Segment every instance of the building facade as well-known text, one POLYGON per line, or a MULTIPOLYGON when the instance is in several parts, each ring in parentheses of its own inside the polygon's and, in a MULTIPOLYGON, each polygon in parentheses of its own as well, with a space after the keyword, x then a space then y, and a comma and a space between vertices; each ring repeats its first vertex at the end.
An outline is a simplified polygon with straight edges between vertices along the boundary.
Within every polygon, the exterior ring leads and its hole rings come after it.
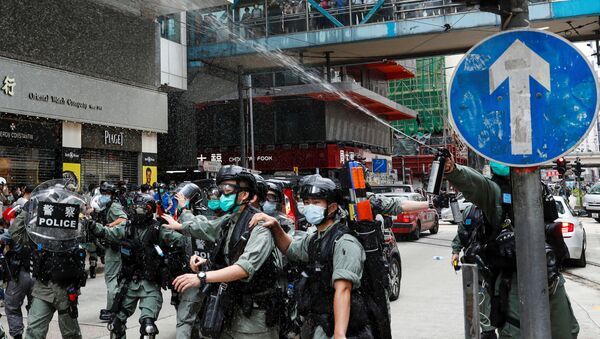
POLYGON ((136 16, 93 1, 58 0, 41 5, 36 2, 6 0, 0 4, 0 29, 5 33, 0 36, 0 174, 10 184, 35 184, 63 175, 74 176, 79 179, 80 188, 106 180, 136 184, 145 180, 145 165, 151 164, 156 179, 157 134, 167 130, 167 95, 159 91, 160 75, 159 27, 152 16, 136 16), (153 158, 154 162, 146 162, 144 158, 153 158))

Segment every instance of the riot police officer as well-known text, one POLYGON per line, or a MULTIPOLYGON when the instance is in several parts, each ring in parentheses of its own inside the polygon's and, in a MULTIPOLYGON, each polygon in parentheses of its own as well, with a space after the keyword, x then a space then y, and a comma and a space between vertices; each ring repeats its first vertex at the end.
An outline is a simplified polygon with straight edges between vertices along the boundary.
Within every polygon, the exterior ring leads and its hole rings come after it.
MULTIPOLYGON (((510 180, 510 167, 492 162, 490 166, 493 175, 491 180, 471 168, 455 164, 451 157, 446 162, 444 171, 449 182, 463 193, 465 197, 484 212, 487 235, 484 244, 474 246, 467 250, 466 256, 473 256, 477 254, 488 259, 482 265, 478 262, 479 269, 490 273, 485 275, 491 277, 489 294, 492 298, 492 310, 490 316, 493 325, 497 327, 501 338, 520 338, 519 305, 516 265, 516 255, 514 237, 511 199, 506 198, 511 195, 510 180), (484 252, 478 248, 486 248, 484 252)), ((549 281, 550 300, 551 328, 553 338, 576 338, 579 331, 579 325, 573 313, 564 285, 565 281, 560 272, 549 270, 552 277, 549 281)), ((546 222, 552 223, 557 216, 555 204, 552 198, 545 214, 554 209, 554 216, 543 216, 546 222)))
MULTIPOLYGON (((298 283, 299 302, 298 309, 308 319, 309 325, 313 327, 312 338, 349 337, 372 338, 378 335, 372 329, 374 319, 367 317, 367 304, 363 296, 365 291, 360 291, 366 254, 361 244, 350 231, 339 205, 342 199, 340 190, 333 181, 316 174, 305 177, 301 180, 299 193, 304 203, 304 214, 308 223, 316 227, 305 233, 292 236, 288 235, 276 219, 265 214, 258 214, 253 217, 251 225, 260 225, 271 229, 278 249, 284 253, 291 262, 303 262, 307 267, 303 274, 304 280, 298 283)), ((425 208, 427 203, 407 202, 370 194, 369 199, 375 213, 388 214, 396 214, 407 211, 425 208)), ((387 300, 385 305, 379 305, 379 310, 387 308, 387 300)), ((384 314, 376 315, 385 318, 384 314)))
MULTIPOLYGON (((189 289, 178 295, 177 312, 176 338, 181 339, 196 338, 198 334, 198 317, 203 299, 203 295, 199 289, 189 289)), ((189 182, 183 182, 175 190, 175 197, 178 198, 178 210, 177 215, 181 215, 184 211, 188 211, 198 216, 200 212, 206 212, 205 209, 199 208, 200 198, 200 189, 196 184, 189 182)), ((189 233, 184 238, 185 259, 186 267, 192 257, 197 255, 207 260, 214 245, 201 239, 193 238, 189 233)), ((192 272, 190 270, 185 272, 180 272, 180 274, 192 272)))
POLYGON ((68 189, 68 183, 63 179, 42 183, 33 192, 27 208, 19 215, 9 229, 15 243, 33 248, 33 276, 36 280, 32 292, 33 300, 28 316, 28 325, 25 338, 46 338, 48 327, 54 312, 58 312, 59 327, 63 338, 82 338, 77 320, 78 312, 77 308, 79 288, 85 284, 86 275, 84 268, 85 252, 79 246, 83 236, 83 228, 80 221, 80 214, 85 208, 84 198, 68 189))
MULTIPOLYGON (((104 181, 99 188, 100 195, 95 196, 92 201, 92 205, 98 214, 95 219, 102 225, 110 227, 118 227, 127 220, 127 215, 117 197, 118 191, 114 185, 104 181)), ((100 320, 104 321, 108 321, 112 318, 111 309, 118 290, 118 284, 117 279, 120 271, 121 259, 118 242, 104 241, 105 249, 105 281, 107 288, 107 308, 100 310, 100 320)))
POLYGON ((114 316, 108 326, 112 337, 117 338, 125 337, 126 324, 127 318, 133 314, 138 303, 141 312, 139 321, 141 325, 140 332, 143 338, 153 338, 159 333, 155 323, 158 317, 162 304, 162 298, 161 287, 166 287, 171 280, 168 264, 165 260, 167 248, 182 247, 182 235, 162 227, 155 218, 156 205, 153 197, 147 194, 137 194, 133 199, 129 208, 130 221, 118 227, 109 227, 94 223, 89 224, 90 230, 98 237, 105 238, 114 243, 120 243, 121 265, 119 276, 119 290, 111 310, 114 316))
MULTIPOLYGON (((271 233, 268 229, 259 227, 249 230, 249 220, 259 211, 250 205, 256 193, 256 180, 250 171, 238 166, 229 165, 222 167, 217 176, 217 182, 220 193, 220 208, 225 215, 213 220, 208 220, 201 216, 194 216, 188 212, 183 213, 177 223, 171 216, 162 216, 168 223, 166 227, 179 230, 198 238, 217 243, 211 267, 196 274, 187 274, 177 277, 173 283, 175 288, 180 291, 212 284, 224 293, 220 295, 230 303, 225 309, 215 307, 212 312, 224 312, 224 323, 212 323, 209 329, 219 332, 222 324, 225 338, 278 338, 278 320, 281 304, 281 286, 277 286, 276 281, 281 272, 281 268, 277 266, 279 252, 275 248, 271 233)), ((192 262, 194 271, 200 271, 199 262, 192 262)), ((206 329, 206 322, 203 322, 203 334, 207 334, 206 329)), ((211 300, 220 300, 215 296, 211 295, 211 300)), ((216 302, 212 305, 223 305, 216 302)))
POLYGON ((9 330, 10 335, 14 338, 21 339, 24 331, 22 309, 23 303, 26 297, 28 301, 26 309, 29 309, 31 303, 33 286, 34 282, 31 277, 30 268, 31 252, 29 246, 23 246, 14 242, 9 231, 4 231, 0 236, 0 242, 3 246, 5 251, 3 268, 4 274, 3 279, 6 283, 5 298, 5 307, 9 330))
POLYGON ((282 226, 286 232, 293 234, 295 226, 293 220, 286 216, 283 211, 285 204, 285 196, 283 192, 282 184, 274 180, 267 180, 266 183, 268 187, 268 190, 266 195, 266 199, 263 205, 263 211, 267 214, 278 219, 279 222, 282 226))

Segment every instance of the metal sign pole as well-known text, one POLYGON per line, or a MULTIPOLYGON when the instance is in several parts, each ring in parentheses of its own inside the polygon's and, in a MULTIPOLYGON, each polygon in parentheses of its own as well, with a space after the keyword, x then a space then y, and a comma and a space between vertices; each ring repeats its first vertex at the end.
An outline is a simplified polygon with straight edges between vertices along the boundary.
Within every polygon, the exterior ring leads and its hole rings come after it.
MULTIPOLYGON (((551 330, 545 245, 545 229, 543 219, 541 178, 539 167, 533 168, 513 168, 511 172, 512 200, 514 217, 517 259, 517 263, 521 337, 526 338, 551 338, 551 330)), ((501 7, 502 19, 502 30, 529 27, 528 0, 502 0, 501 7)), ((517 94, 511 91, 510 96, 522 96, 522 100, 511 98, 516 101, 530 103, 530 93, 517 94)), ((517 111, 510 114, 521 114, 524 116, 531 113, 519 110, 521 107, 517 106, 517 111)))

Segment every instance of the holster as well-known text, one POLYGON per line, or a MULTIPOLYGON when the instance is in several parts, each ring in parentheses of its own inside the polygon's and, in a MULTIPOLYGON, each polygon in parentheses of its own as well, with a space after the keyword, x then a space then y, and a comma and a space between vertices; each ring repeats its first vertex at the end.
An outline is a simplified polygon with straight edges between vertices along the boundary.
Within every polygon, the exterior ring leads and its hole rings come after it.
POLYGON ((214 289, 206 296, 201 314, 201 333, 205 336, 215 339, 219 339, 223 330, 227 316, 226 310, 228 305, 227 298, 228 298, 227 291, 227 283, 220 283, 218 288, 214 289))

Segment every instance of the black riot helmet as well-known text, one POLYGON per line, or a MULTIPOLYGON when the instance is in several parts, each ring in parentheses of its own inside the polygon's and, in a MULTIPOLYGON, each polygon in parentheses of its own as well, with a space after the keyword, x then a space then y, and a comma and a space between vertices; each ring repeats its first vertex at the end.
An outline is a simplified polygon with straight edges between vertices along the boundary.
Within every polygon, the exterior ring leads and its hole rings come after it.
POLYGON ((145 226, 154 221, 154 214, 156 211, 156 203, 153 197, 148 194, 136 193, 133 198, 131 205, 129 207, 129 217, 133 224, 139 226, 145 226))
POLYGON ((108 182, 103 182, 100 187, 99 189, 101 194, 108 194, 113 195, 117 193, 117 187, 114 185, 108 182))
POLYGON ((178 193, 183 195, 189 202, 190 206, 195 206, 196 202, 201 198, 200 189, 196 184, 188 181, 187 182, 183 182, 176 187, 174 191, 176 195, 178 193))
POLYGON ((252 195, 256 193, 256 179, 252 173, 248 169, 235 165, 228 165, 221 167, 217 175, 216 182, 219 186, 222 182, 231 180, 236 181, 238 185, 242 182, 244 182, 248 185, 244 189, 252 195))
POLYGON ((263 177, 257 174, 253 174, 255 178, 256 182, 256 196, 258 197, 258 201, 261 202, 267 201, 266 200, 267 195, 269 188, 267 184, 267 183, 263 177))
POLYGON ((267 180, 266 183, 268 187, 268 192, 274 192, 278 203, 283 203, 285 199, 284 198, 283 188, 281 183, 276 181, 271 180, 267 180))
POLYGON ((305 176, 300 182, 299 196, 304 200, 309 198, 318 199, 325 199, 329 203, 339 203, 340 201, 341 193, 334 182, 330 179, 321 177, 318 173, 313 175, 305 176))

